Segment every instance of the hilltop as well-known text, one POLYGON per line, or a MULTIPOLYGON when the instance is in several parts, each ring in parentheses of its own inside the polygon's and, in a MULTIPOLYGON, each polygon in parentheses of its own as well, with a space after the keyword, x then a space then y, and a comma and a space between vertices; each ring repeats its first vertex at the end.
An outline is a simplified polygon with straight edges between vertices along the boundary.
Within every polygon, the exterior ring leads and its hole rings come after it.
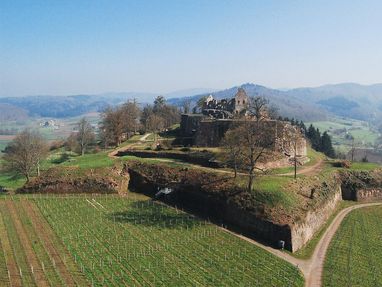
MULTIPOLYGON (((278 90, 255 84, 249 83, 212 93, 218 99, 231 97, 239 87, 243 88, 247 92, 248 96, 262 96, 269 99, 271 104, 279 108, 279 112, 284 116, 298 118, 305 121, 313 121, 324 120, 329 116, 344 116, 355 119, 367 121, 376 121, 382 117, 382 104, 380 100, 382 96, 382 84, 368 85, 370 86, 351 83, 346 83, 309 88, 299 88, 287 90, 278 90)), ((175 98, 171 98, 168 103, 180 106, 184 102, 185 98, 175 98)), ((200 94, 186 98, 194 104, 200 98, 208 94, 200 94)))

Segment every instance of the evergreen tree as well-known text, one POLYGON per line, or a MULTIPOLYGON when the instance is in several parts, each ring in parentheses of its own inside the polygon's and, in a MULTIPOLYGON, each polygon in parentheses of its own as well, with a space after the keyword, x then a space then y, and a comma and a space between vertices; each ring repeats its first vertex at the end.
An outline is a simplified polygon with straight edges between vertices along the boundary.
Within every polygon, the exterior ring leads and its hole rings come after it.
POLYGON ((299 124, 298 125, 301 130, 303 133, 304 134, 306 135, 307 133, 307 129, 303 121, 301 120, 299 124))
POLYGON ((327 132, 325 131, 322 136, 321 139, 321 151, 326 155, 329 157, 333 158, 335 157, 335 153, 334 148, 333 148, 331 139, 327 132))

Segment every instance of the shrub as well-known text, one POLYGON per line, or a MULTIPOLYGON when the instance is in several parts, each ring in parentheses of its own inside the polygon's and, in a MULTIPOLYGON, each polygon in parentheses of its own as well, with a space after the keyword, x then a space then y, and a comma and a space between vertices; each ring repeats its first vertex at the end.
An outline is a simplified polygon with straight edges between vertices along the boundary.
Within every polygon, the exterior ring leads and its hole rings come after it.
POLYGON ((188 147, 184 147, 180 149, 180 151, 185 152, 189 152, 191 149, 188 147))
POLYGON ((347 160, 340 160, 342 161, 337 161, 332 163, 333 167, 346 168, 350 168, 351 166, 351 162, 347 160))
POLYGON ((56 150, 61 148, 65 146, 65 142, 61 140, 57 140, 57 141, 52 142, 49 149, 50 149, 50 151, 56 150))

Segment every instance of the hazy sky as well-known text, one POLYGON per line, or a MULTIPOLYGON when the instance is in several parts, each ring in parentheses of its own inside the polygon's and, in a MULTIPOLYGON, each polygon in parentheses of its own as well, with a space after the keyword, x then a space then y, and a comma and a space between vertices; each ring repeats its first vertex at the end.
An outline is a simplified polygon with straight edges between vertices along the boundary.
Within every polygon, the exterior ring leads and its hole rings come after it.
POLYGON ((314 86, 326 83, 347 82, 373 83, 382 81, 382 1, 354 0, 334 1, 305 0, 297 1, 279 0, 248 1, 198 0, 149 1, 107 0, 103 1, 59 0, 32 1, 0 0, 0 96, 14 96, 38 94, 63 94, 96 93, 115 91, 167 92, 186 88, 226 88, 246 82, 252 82, 276 88, 304 86, 314 86))

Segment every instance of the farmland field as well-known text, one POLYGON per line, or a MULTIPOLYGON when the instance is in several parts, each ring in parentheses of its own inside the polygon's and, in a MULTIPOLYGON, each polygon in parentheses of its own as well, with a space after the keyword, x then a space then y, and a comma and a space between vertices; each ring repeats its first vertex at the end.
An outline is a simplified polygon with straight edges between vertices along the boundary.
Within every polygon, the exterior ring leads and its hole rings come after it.
POLYGON ((330 245, 324 269, 324 286, 382 286, 382 259, 380 255, 382 248, 382 207, 369 207, 352 211, 344 220, 330 245))
POLYGON ((265 251, 222 230, 218 227, 181 211, 150 200, 146 197, 134 194, 134 198, 124 198, 113 196, 69 196, 65 197, 51 196, 42 196, 28 197, 22 196, 6 197, 0 198, 0 238, 1 242, 0 259, 0 285, 29 286, 175 286, 304 286, 304 280, 297 268, 265 251))
POLYGON ((87 285, 86 279, 80 271, 65 247, 49 227, 47 223, 41 216, 35 205, 28 200, 0 199, 0 239, 1 243, 0 262, 0 285, 4 286, 8 285, 13 286, 72 286, 76 285, 83 286, 87 285))
MULTIPOLYGON (((351 139, 347 139, 346 137, 351 135, 355 140, 357 147, 372 147, 379 136, 379 132, 377 131, 371 126, 366 122, 352 119, 338 118, 332 118, 327 121, 312 122, 315 127, 320 129, 321 132, 327 131, 332 138, 334 147, 343 152, 349 151, 351 147, 352 141, 351 139)), ((311 123, 307 123, 307 125, 311 124, 311 123)))

